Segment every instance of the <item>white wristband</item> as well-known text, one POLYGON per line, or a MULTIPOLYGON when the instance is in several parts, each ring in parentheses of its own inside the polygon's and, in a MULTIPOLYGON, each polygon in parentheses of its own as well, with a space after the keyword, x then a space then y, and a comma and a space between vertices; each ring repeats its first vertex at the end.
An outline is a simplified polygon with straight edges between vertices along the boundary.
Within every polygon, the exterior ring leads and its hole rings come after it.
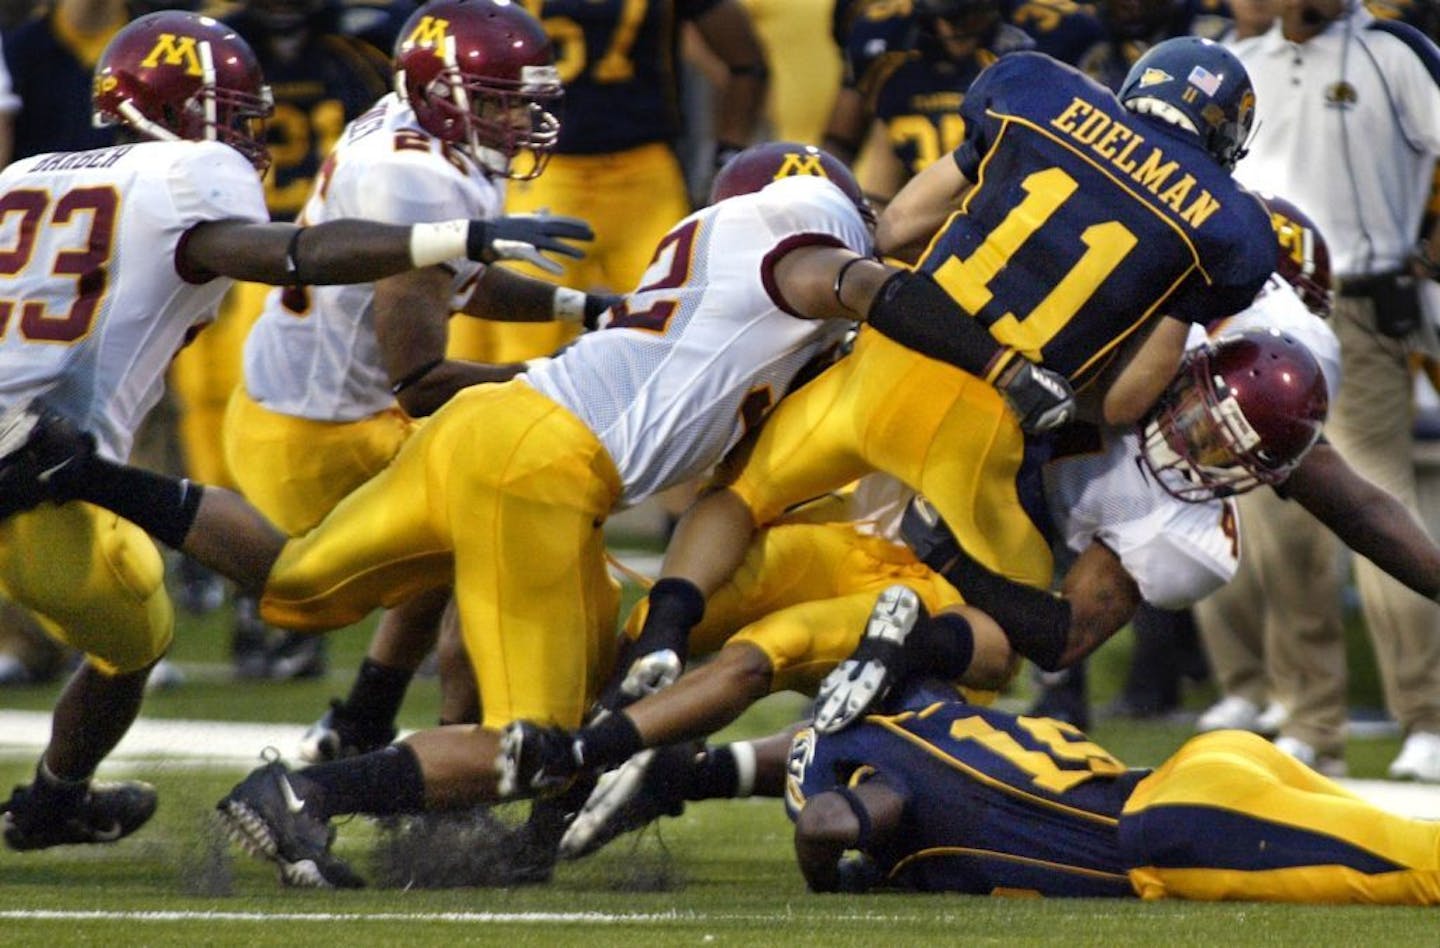
POLYGON ((552 308, 554 319, 577 323, 583 322, 585 309, 586 293, 569 288, 557 287, 554 293, 552 308))
POLYGON ((413 266, 418 269, 466 257, 470 220, 453 220, 441 222, 415 224, 411 227, 410 254, 413 266))
POLYGON ((752 795, 756 776, 757 762, 757 757, 753 744, 747 741, 738 741, 729 745, 736 765, 737 777, 737 784, 734 796, 738 798, 745 798, 752 795))

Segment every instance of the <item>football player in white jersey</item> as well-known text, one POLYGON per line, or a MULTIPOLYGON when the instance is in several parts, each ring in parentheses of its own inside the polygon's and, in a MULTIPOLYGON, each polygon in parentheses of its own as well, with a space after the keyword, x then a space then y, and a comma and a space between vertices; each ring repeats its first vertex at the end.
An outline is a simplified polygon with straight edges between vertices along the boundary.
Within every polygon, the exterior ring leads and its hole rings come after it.
MULTIPOLYGON (((583 237, 589 230, 575 222, 453 220, 411 227, 340 219, 309 227, 268 223, 259 176, 269 162, 263 135, 271 100, 254 55, 239 36, 209 17, 164 11, 135 20, 115 36, 97 65, 93 97, 98 121, 120 125, 124 144, 91 152, 42 154, 11 165, 0 174, 0 243, 7 247, 0 276, 0 405, 12 410, 42 396, 48 410, 93 434, 96 456, 119 462, 128 456, 136 427, 160 396, 164 369, 188 336, 209 321, 232 278, 296 286, 370 280, 459 258, 492 260, 503 254, 536 255, 537 245, 559 249, 555 236, 583 237)), ((87 656, 56 705, 51 743, 41 757, 35 783, 17 788, 4 806, 4 841, 16 850, 119 839, 143 825, 157 805, 154 789, 143 783, 91 784, 91 776, 137 715, 147 674, 169 645, 174 620, 157 548, 135 525, 85 503, 34 510, 0 525, 0 593, 36 614, 49 632, 87 656)), ((26 502, 17 494, 5 500, 11 512, 26 502)))
MULTIPOLYGON (((224 427, 225 458, 240 491, 271 521, 293 536, 313 528, 341 498, 387 465, 417 423, 465 385, 509 379, 523 365, 489 365, 446 358, 447 328, 455 311, 507 321, 593 320, 611 301, 470 261, 410 271, 371 284, 272 290, 244 346, 244 379, 231 398, 224 427)), ((538 176, 556 141, 559 125, 551 110, 562 92, 549 41, 540 23, 520 5, 484 0, 436 0, 416 10, 402 28, 395 53, 396 88, 346 127, 324 164, 298 220, 312 224, 347 216, 407 225, 455 217, 499 217, 507 179, 538 176), (456 107, 459 94, 485 106, 469 111, 456 107)), ((441 589, 387 611, 347 701, 336 703, 302 740, 301 757, 317 760, 384 746, 395 736, 392 720, 413 672, 428 651, 449 595, 441 589)), ((286 641, 303 656, 325 640, 295 635, 286 641)))

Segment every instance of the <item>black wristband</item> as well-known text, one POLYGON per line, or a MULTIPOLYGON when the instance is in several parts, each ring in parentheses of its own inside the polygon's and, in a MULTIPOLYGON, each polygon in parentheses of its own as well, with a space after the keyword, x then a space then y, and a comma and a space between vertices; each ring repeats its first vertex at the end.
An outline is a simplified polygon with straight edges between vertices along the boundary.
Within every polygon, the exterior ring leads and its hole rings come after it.
POLYGON ((391 394, 397 396, 417 383, 446 360, 442 356, 423 364, 393 384, 391 388, 391 394))
POLYGON ((296 227, 288 243, 285 257, 286 279, 286 285, 298 288, 304 284, 300 277, 300 265, 298 257, 299 251, 298 245, 301 235, 304 231, 305 227, 296 227))

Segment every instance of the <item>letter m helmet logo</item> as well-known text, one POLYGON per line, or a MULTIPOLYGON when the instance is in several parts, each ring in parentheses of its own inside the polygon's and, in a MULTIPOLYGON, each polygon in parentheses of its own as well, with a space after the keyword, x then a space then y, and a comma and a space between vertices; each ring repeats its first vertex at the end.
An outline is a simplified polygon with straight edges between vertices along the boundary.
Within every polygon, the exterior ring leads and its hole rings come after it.
POLYGON ((192 36, 179 36, 169 33, 161 33, 157 42, 142 62, 141 66, 154 68, 160 65, 179 67, 183 67, 187 75, 201 77, 203 73, 197 49, 197 39, 192 36))
POLYGON ((829 177, 822 164, 821 155, 817 152, 792 152, 785 155, 774 176, 775 181, 789 176, 805 175, 824 177, 829 177))
POLYGON ((407 48, 432 48, 437 57, 445 58, 445 43, 450 21, 427 15, 422 17, 416 27, 404 41, 402 45, 407 48))

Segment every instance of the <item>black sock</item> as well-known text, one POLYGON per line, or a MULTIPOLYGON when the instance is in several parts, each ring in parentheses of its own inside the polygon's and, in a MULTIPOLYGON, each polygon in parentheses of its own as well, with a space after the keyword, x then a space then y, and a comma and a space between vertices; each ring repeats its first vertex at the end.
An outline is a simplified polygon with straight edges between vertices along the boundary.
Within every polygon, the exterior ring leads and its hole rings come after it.
POLYGON ((728 745, 706 746, 698 759, 685 794, 686 800, 701 800, 735 797, 738 788, 739 776, 735 755, 728 745))
POLYGON ((59 777, 52 773, 42 757, 37 766, 35 780, 30 789, 30 799, 38 809, 61 813, 72 811, 78 808, 88 793, 90 782, 89 775, 76 779, 59 777))
POLYGON ((941 613, 917 624, 906 644, 909 655, 909 666, 914 672, 937 676, 949 680, 958 679, 969 667, 973 658, 974 644, 973 633, 969 622, 963 616, 953 613, 941 613))
POLYGON ((595 723, 586 726, 577 733, 576 739, 579 744, 583 763, 587 768, 616 766, 624 762, 644 747, 642 739, 632 720, 623 712, 614 712, 603 717, 595 723))
POLYGON ((376 724, 393 725, 413 674, 411 670, 383 665, 367 657, 363 661, 348 697, 342 706, 344 714, 350 718, 376 724))
POLYGON ((319 785, 324 793, 319 807, 324 817, 355 813, 380 816, 424 812, 424 781, 418 757, 407 744, 392 744, 380 750, 352 758, 312 765, 299 771, 299 775, 319 785))
POLYGON ((78 477, 74 492, 75 497, 111 511, 139 526, 154 538, 173 548, 180 548, 194 521, 204 488, 185 479, 171 477, 93 457, 84 465, 83 476, 78 477))

